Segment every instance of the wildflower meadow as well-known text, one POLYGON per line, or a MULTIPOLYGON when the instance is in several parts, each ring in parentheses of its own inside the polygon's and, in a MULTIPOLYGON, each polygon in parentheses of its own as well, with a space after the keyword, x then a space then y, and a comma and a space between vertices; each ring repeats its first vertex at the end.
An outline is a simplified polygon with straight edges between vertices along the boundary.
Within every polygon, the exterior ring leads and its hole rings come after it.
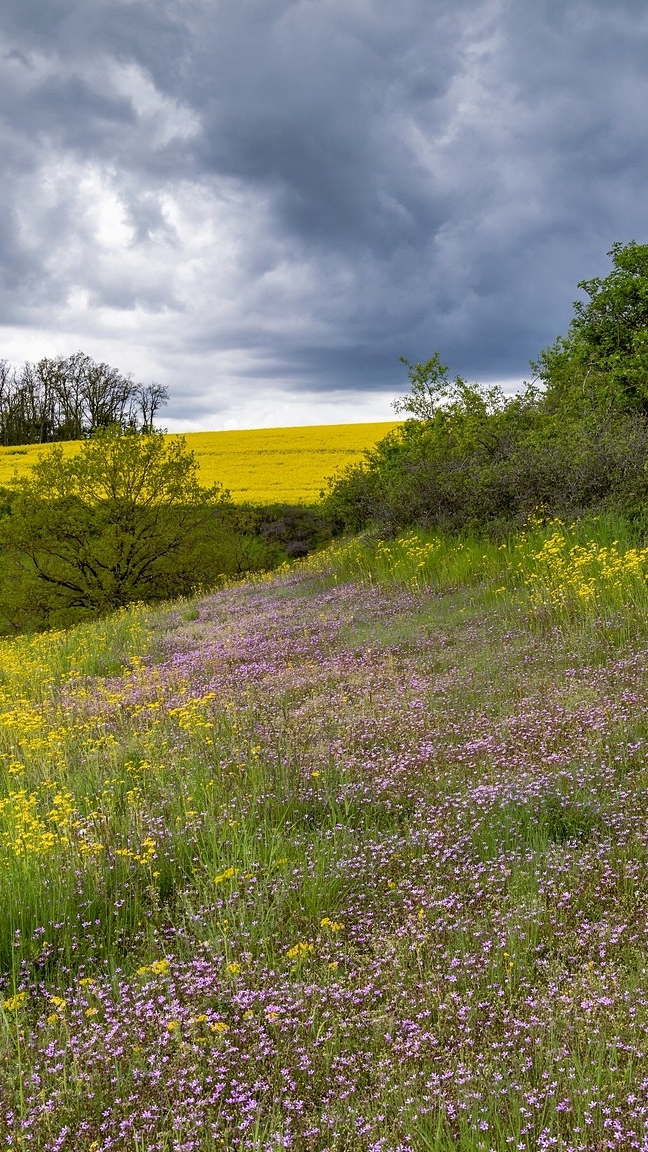
POLYGON ((0 1147, 7 1149, 161 1152, 294 1149, 300 1152, 501 1152, 506 1149, 587 1152, 648 1148, 648 707, 647 550, 637 547, 612 520, 539 524, 502 544, 410 533, 389 543, 362 539, 339 545, 275 574, 157 609, 135 606, 96 623, 0 643, 0 1147))

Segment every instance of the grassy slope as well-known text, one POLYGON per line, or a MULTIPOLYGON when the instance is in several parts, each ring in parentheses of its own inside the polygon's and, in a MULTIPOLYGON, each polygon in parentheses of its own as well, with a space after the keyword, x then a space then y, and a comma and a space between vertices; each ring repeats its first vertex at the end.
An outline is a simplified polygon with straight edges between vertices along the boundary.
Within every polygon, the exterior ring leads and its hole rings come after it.
POLYGON ((340 556, 329 571, 305 569, 154 614, 140 609, 95 628, 3 646, 4 691, 2 745, 7 772, 0 899, 5 981, 0 1084, 0 1135, 22 1147, 354 1150, 556 1148, 565 1150, 644 1147, 646 1136, 648 780, 645 764, 648 684, 642 584, 629 601, 630 631, 613 627, 619 605, 576 592, 571 614, 551 596, 552 566, 526 552, 549 589, 540 610, 514 561, 469 545, 424 570, 412 544, 388 558, 364 557, 369 582, 347 584, 350 560, 340 556))
MULTIPOLYGON (((397 424, 393 422, 214 432, 187 433, 187 446, 194 451, 200 465, 200 480, 207 486, 219 481, 230 490, 235 501, 252 503, 295 502, 307 503, 316 501, 328 478, 359 458, 364 450, 371 447, 397 424)), ((15 472, 22 473, 47 449, 37 445, 18 448, 0 448, 0 484, 10 484, 15 472)), ((67 453, 77 450, 73 441, 64 446, 67 453)))

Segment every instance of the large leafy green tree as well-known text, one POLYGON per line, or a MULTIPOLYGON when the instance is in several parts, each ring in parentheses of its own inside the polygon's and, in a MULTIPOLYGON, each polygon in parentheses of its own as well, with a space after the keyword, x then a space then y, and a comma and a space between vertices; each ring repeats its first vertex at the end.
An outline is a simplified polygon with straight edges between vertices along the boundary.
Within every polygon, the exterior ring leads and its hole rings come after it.
POLYGON ((214 559, 214 527, 221 512, 230 505, 229 495, 219 484, 205 490, 198 482, 198 464, 182 438, 168 438, 157 432, 140 434, 115 428, 100 431, 71 456, 59 445, 47 450, 28 476, 19 479, 9 510, 0 525, 6 579, 2 599, 9 611, 40 613, 44 620, 65 622, 80 615, 114 609, 137 600, 151 601, 190 591, 196 584, 218 575, 214 559))
POLYGON ((579 286, 589 299, 574 303, 574 315, 567 334, 543 351, 533 366, 545 388, 548 408, 562 411, 571 416, 586 409, 648 412, 648 245, 633 241, 625 245, 615 243, 608 254, 612 259, 613 269, 606 277, 580 281, 579 286))

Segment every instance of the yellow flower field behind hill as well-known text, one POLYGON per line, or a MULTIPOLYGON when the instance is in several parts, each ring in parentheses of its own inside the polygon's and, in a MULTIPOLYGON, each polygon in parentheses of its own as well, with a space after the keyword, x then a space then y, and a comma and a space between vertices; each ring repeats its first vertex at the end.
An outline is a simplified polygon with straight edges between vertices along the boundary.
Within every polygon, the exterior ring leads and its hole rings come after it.
MULTIPOLYGON (((387 422, 230 431, 188 433, 185 438, 189 449, 193 450, 200 466, 200 480, 206 487, 220 480, 238 502, 263 503, 283 502, 310 503, 317 499, 328 478, 352 462, 359 460, 363 452, 385 436, 398 422, 387 422)), ((10 485, 16 472, 22 475, 49 446, 30 445, 22 447, 0 447, 0 485, 10 485)), ((76 451, 77 442, 68 442, 63 445, 66 454, 76 451)))
POLYGON ((393 421, 382 423, 348 424, 186 434, 187 446, 195 452, 201 471, 201 481, 208 485, 219 479, 230 490, 234 499, 243 502, 313 502, 318 498, 327 478, 361 457, 362 452, 384 437, 397 423, 393 421))

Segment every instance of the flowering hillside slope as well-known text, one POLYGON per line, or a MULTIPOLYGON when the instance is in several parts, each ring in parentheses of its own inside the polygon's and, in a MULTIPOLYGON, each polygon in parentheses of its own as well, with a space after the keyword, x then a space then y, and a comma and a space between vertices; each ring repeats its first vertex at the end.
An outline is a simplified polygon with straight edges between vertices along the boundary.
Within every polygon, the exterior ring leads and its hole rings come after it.
MULTIPOLYGON (((206 487, 221 481, 237 502, 264 503, 307 503, 316 501, 328 477, 342 470, 347 464, 357 462, 365 449, 370 448, 399 422, 331 425, 237 431, 186 433, 187 447, 195 452, 200 468, 200 480, 206 487)), ((23 474, 48 446, 30 445, 23 447, 0 448, 0 484, 10 484, 15 473, 23 474)), ((76 452, 76 442, 64 442, 63 449, 66 454, 76 452)))
MULTIPOLYGON (((603 608, 592 617, 593 593, 581 598, 588 627, 539 618, 525 581, 502 565, 461 586, 446 575, 435 587, 432 552, 405 546, 414 566, 429 564, 429 581, 343 576, 335 558, 161 611, 134 610, 97 625, 2 645, 0 681, 0 971, 0 1135, 7 1148, 57 1149, 226 1149, 380 1152, 558 1148, 564 1151, 643 1148, 648 1138, 647 807, 648 666, 645 629, 617 648, 603 608)), ((534 544, 539 572, 547 560, 534 544)))

